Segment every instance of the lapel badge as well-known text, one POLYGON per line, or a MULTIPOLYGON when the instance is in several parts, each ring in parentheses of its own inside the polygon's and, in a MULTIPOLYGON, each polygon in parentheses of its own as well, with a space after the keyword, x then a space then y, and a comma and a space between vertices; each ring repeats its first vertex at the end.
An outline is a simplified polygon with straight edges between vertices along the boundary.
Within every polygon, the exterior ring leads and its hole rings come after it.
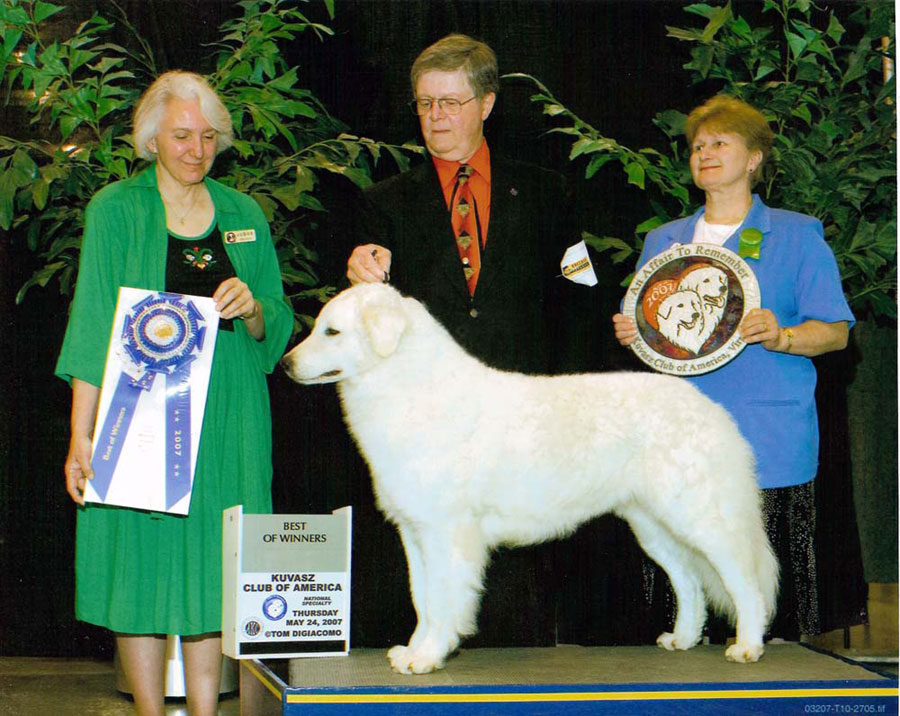
POLYGON ((256 241, 256 233, 255 229, 246 229, 242 230, 235 230, 225 231, 223 235, 224 242, 227 244, 243 243, 256 241))

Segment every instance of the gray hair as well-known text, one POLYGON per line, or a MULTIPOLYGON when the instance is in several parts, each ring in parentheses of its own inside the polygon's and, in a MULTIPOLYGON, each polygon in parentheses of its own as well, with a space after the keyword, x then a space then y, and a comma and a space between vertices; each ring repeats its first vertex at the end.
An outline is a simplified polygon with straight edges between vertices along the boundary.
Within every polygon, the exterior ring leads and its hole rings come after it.
POLYGON ((419 78, 428 71, 454 72, 460 69, 464 71, 472 89, 479 98, 491 93, 497 94, 499 90, 499 76, 497 60, 494 52, 486 43, 462 34, 451 34, 439 40, 424 50, 413 63, 410 74, 410 78, 414 96, 419 78))
POLYGON ((202 76, 193 72, 177 71, 169 71, 159 76, 142 95, 135 108, 133 120, 133 135, 135 154, 142 159, 152 159, 154 155, 148 148, 148 142, 156 136, 167 104, 173 99, 190 100, 198 100, 202 114, 216 132, 216 154, 220 153, 233 144, 233 132, 231 116, 219 97, 202 76))

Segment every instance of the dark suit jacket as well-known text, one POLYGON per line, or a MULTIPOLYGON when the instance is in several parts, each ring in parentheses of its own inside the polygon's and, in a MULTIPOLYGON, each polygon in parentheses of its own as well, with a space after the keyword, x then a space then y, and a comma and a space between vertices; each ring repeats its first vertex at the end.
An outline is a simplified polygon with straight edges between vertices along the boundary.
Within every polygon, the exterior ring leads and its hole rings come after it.
POLYGON ((560 264, 565 248, 577 241, 563 177, 542 168, 491 156, 491 204, 488 234, 475 296, 470 299, 437 173, 431 160, 365 190, 365 209, 355 216, 354 245, 372 242, 392 250, 391 282, 403 293, 418 298, 468 352, 496 368, 534 373, 561 372, 596 367, 597 355, 589 355, 600 326, 588 317, 595 294, 588 287, 575 285, 561 277, 560 264))

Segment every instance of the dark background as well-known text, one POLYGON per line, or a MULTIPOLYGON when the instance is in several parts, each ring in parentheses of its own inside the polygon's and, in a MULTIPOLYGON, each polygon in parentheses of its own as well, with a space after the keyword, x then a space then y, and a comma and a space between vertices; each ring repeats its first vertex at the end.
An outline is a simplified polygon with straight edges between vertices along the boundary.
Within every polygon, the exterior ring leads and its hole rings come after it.
MULTIPOLYGON (((404 104, 410 98, 408 68, 421 49, 449 32, 464 32, 485 40, 497 51, 501 73, 524 72, 538 77, 570 109, 604 133, 631 147, 661 146, 665 138, 650 122, 656 112, 671 108, 687 111, 717 90, 716 85, 689 86, 687 46, 666 36, 665 25, 698 25, 699 19, 684 12, 681 3, 656 0, 509 1, 415 0, 389 2, 338 0, 332 39, 303 38, 286 52, 305 83, 353 133, 395 143, 418 139, 417 120, 404 104)), ((69 387, 52 374, 65 326, 67 303, 54 288, 32 290, 23 305, 14 305, 15 292, 34 267, 35 257, 11 249, 5 236, 0 243, 0 318, 2 322, 0 439, 0 653, 10 655, 109 655, 110 640, 103 631, 74 621, 72 564, 75 509, 64 490, 62 468, 68 444, 69 387)), ((376 513, 367 474, 342 430, 333 388, 299 388, 277 372, 270 380, 274 416, 275 512, 323 512, 348 504, 354 505, 354 646, 380 646, 406 639, 412 624, 403 557, 394 530, 376 513)), ((672 611, 664 578, 643 560, 626 527, 610 517, 585 526, 570 540, 545 548, 546 579, 554 585, 553 603, 534 606, 556 616, 559 640, 592 643, 652 643, 672 611)), ((823 469, 819 477, 821 579, 827 628, 859 622, 864 598, 847 449, 846 388, 860 355, 852 349, 819 361, 823 469)), ((590 183, 579 179, 584 165, 568 163, 569 142, 559 135, 545 134, 552 125, 528 99, 533 89, 522 82, 505 80, 486 131, 492 150, 568 173, 578 194, 580 227, 598 234, 625 235, 649 214, 643 194, 626 186, 623 173, 609 165, 590 183)), ((203 44, 216 40, 218 24, 235 14, 234 3, 219 0, 125 1, 121 3, 155 51, 160 69, 212 70, 203 44)), ((606 316, 617 305, 626 268, 599 263, 602 284, 595 289, 606 316)), ((481 628, 497 637, 492 621, 505 619, 502 593, 487 596, 481 628)), ((607 322, 603 322, 606 367, 636 367, 608 341, 607 322)), ((742 1, 734 5, 754 24, 762 3, 742 1)), ((83 17, 104 3, 80 0, 68 6, 83 17)), ((328 21, 318 5, 303 6, 317 20, 328 21)), ((5 125, 17 120, 7 112, 5 125)))

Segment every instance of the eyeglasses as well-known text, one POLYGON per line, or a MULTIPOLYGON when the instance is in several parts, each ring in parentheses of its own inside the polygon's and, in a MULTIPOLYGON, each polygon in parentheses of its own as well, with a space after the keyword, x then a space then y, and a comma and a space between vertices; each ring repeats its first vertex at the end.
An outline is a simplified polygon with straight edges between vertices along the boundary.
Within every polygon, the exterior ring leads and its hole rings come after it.
POLYGON ((430 113, 433 105, 436 103, 442 112, 448 115, 456 115, 460 113, 462 106, 476 99, 476 95, 464 101, 460 101, 454 98, 444 97, 436 99, 426 98, 413 100, 409 103, 411 108, 414 113, 420 116, 426 115, 430 113))

